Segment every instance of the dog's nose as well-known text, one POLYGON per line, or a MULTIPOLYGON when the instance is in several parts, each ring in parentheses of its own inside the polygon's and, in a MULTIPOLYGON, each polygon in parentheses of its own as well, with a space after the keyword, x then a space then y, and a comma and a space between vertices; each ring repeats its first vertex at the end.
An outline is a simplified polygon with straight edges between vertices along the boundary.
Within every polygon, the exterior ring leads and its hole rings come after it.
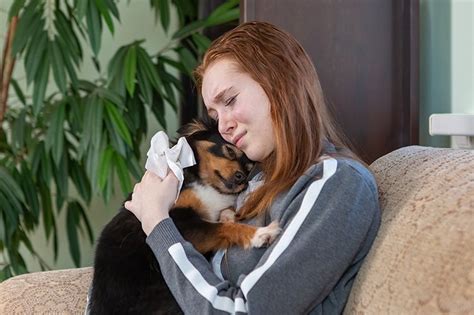
POLYGON ((240 171, 237 171, 234 175, 234 179, 236 184, 241 184, 245 181, 246 177, 244 173, 240 171))

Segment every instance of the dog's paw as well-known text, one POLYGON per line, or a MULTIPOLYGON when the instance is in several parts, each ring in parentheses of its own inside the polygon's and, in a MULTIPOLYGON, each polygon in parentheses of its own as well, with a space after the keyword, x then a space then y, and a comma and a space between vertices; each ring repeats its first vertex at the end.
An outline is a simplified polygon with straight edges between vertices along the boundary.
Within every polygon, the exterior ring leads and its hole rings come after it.
POLYGON ((262 247, 270 245, 275 239, 281 231, 281 229, 279 226, 277 221, 274 221, 269 225, 265 227, 261 227, 257 229, 254 235, 251 240, 251 247, 259 248, 262 247))
POLYGON ((223 223, 226 222, 235 222, 235 218, 236 214, 233 208, 229 208, 222 210, 219 217, 219 222, 223 223))

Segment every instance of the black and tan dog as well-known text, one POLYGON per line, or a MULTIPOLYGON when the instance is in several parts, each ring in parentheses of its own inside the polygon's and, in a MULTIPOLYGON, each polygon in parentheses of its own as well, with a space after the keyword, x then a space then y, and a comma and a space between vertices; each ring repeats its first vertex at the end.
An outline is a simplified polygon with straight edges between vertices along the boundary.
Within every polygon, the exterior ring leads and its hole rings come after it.
MULTIPOLYGON (((217 131, 217 126, 211 122, 197 121, 184 127, 180 132, 187 140, 193 150, 197 162, 195 166, 184 169, 185 180, 178 200, 170 212, 170 216, 184 237, 201 253, 206 254, 235 245, 246 248, 263 246, 273 241, 279 231, 278 225, 274 223, 266 227, 258 228, 233 222, 231 210, 237 195, 247 187, 247 176, 252 164, 240 150, 224 141, 217 131)), ((104 228, 98 242, 94 265, 94 273, 89 305, 91 314, 174 314, 181 313, 180 309, 165 283, 155 257, 145 241, 146 236, 142 230, 140 223, 131 212, 123 208, 104 228)))

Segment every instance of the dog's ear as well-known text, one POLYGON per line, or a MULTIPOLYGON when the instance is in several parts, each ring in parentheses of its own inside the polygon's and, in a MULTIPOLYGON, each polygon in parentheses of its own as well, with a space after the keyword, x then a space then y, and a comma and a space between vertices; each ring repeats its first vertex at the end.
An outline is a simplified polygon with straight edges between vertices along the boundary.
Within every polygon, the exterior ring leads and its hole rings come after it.
POLYGON ((180 136, 188 137, 192 136, 196 136, 199 134, 201 134, 213 132, 217 132, 218 128, 217 127, 217 122, 207 117, 203 118, 197 119, 195 119, 191 122, 185 125, 178 129, 178 132, 180 136))

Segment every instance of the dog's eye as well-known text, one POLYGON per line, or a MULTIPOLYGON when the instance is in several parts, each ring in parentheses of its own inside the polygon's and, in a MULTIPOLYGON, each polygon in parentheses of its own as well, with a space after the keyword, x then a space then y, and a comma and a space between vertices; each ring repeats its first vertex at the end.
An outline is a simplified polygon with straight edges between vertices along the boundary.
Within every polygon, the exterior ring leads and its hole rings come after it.
POLYGON ((225 157, 231 160, 235 160, 237 157, 237 155, 235 151, 231 146, 227 145, 226 144, 223 148, 223 153, 225 157))

